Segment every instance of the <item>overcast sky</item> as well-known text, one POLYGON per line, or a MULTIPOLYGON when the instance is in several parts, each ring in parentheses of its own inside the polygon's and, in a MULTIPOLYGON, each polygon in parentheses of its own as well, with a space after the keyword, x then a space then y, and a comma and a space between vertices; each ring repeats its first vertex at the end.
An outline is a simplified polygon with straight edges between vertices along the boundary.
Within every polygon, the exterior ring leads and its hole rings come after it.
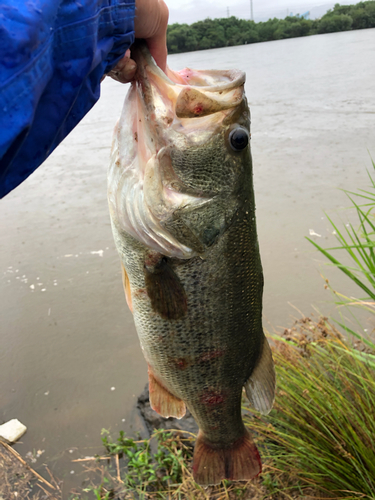
MULTIPOLYGON (((165 0, 170 10, 170 24, 175 22, 191 24, 196 21, 205 19, 206 17, 215 18, 226 17, 229 9, 229 15, 233 15, 237 17, 250 19, 250 0, 165 0)), ((319 17, 323 14, 336 3, 344 4, 355 3, 355 0, 338 0, 334 1, 320 0, 253 0, 253 5, 254 21, 260 21, 275 17, 283 18, 289 13, 298 13, 302 14, 307 11, 311 11, 313 17, 319 17)))

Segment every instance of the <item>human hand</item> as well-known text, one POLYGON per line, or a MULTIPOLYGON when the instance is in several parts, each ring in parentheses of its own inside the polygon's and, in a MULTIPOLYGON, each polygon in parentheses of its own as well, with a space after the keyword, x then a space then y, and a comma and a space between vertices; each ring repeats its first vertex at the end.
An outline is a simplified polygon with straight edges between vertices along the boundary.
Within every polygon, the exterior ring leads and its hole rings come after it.
MULTIPOLYGON (((166 40, 166 35, 169 13, 167 6, 163 0, 136 0, 136 7, 134 27, 136 38, 141 38, 145 39, 151 54, 160 68, 164 71, 166 70, 167 51, 166 40)), ((136 71, 136 62, 130 58, 130 50, 128 50, 124 56, 107 75, 122 83, 128 83, 133 79, 136 71)))
POLYGON ((168 8, 164 1, 165 0, 136 0, 135 35, 136 38, 141 38, 145 39, 151 54, 160 68, 164 71, 166 70, 167 53, 166 36, 169 14, 168 8))

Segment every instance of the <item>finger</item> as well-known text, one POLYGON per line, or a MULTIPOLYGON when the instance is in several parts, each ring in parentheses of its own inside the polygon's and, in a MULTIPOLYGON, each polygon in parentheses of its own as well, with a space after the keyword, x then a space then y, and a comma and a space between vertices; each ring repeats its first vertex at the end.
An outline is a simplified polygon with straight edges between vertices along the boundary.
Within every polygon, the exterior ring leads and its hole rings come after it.
POLYGON ((149 48, 151 54, 154 58, 158 66, 165 72, 167 63, 167 42, 166 38, 169 15, 169 11, 167 6, 164 1, 160 0, 159 3, 159 20, 156 32, 151 36, 145 39, 149 48))
POLYGON ((117 64, 108 74, 108 76, 121 83, 128 83, 134 78, 137 66, 134 60, 130 59, 130 51, 128 50, 125 55, 117 64))
POLYGON ((150 51, 156 62, 164 72, 166 69, 167 51, 166 40, 166 35, 169 13, 167 5, 165 4, 164 0, 138 0, 136 3, 136 14, 134 26, 136 38, 144 38, 146 41, 150 51))
POLYGON ((166 38, 164 35, 164 40, 162 37, 161 39, 157 38, 145 39, 151 54, 157 64, 165 73, 167 65, 167 55, 166 38))

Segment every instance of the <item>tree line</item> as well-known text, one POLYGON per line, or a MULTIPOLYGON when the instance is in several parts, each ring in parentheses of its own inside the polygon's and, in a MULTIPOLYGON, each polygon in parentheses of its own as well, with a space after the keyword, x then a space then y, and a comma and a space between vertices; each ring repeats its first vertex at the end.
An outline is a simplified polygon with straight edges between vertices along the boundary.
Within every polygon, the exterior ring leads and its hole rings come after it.
POLYGON ((334 8, 326 13, 321 19, 309 20, 299 16, 289 16, 284 19, 273 18, 265 22, 258 22, 230 17, 218 19, 208 19, 194 23, 190 25, 176 23, 168 26, 167 39, 168 50, 170 54, 185 52, 275 40, 325 33, 371 28, 375 27, 375 0, 368 0, 352 5, 345 5, 335 4, 334 8))

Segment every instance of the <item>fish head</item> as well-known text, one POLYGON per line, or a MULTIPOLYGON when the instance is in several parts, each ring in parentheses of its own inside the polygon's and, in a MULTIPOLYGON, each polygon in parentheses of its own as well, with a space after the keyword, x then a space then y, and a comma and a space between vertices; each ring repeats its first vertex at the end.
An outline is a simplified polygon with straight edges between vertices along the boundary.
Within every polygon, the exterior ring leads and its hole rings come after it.
POLYGON ((244 92, 245 73, 237 70, 219 71, 203 71, 186 68, 178 72, 167 69, 166 74, 156 65, 145 44, 139 43, 131 53, 137 63, 137 73, 126 98, 122 114, 114 133, 108 180, 108 198, 112 219, 119 229, 130 234, 149 248, 170 257, 185 259, 204 253, 204 245, 200 247, 195 238, 181 233, 179 213, 202 209, 214 199, 232 195, 240 188, 245 169, 251 167, 249 140, 250 136, 250 114, 244 92))

